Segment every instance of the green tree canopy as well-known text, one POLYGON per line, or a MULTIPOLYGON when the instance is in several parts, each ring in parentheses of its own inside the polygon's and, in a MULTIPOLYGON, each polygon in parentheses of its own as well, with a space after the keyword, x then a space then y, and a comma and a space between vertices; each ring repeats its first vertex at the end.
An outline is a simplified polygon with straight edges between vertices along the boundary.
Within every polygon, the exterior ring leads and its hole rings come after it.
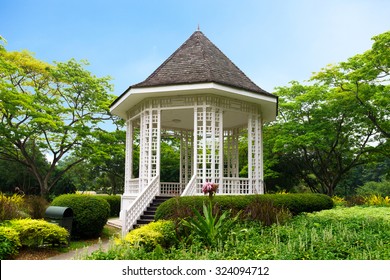
POLYGON ((361 107, 362 113, 373 123, 384 138, 390 138, 390 57, 390 30, 373 38, 374 42, 371 49, 361 54, 356 55, 350 58, 346 62, 342 62, 336 65, 330 65, 313 76, 312 80, 334 88, 338 91, 353 98, 357 101, 356 105, 361 107))
POLYGON ((296 82, 292 82, 291 86, 278 88, 276 93, 279 97, 280 114, 278 122, 273 125, 277 132, 273 134, 273 153, 288 155, 293 169, 298 173, 300 178, 314 191, 333 195, 335 188, 348 172, 354 167, 368 162, 373 155, 383 147, 378 143, 380 134, 377 128, 365 118, 355 98, 323 85, 302 85, 296 82))
POLYGON ((85 69, 87 62, 78 62, 72 59, 64 63, 58 62, 51 64, 40 61, 27 51, 8 51, 3 48, 0 52, 0 158, 11 161, 16 161, 26 166, 36 178, 39 183, 41 195, 47 195, 49 191, 61 176, 73 166, 82 161, 91 150, 95 139, 96 130, 103 121, 111 118, 108 109, 114 97, 108 93, 111 89, 108 77, 98 78, 85 69), (61 172, 54 172, 59 160, 72 153, 73 159, 61 172), (38 162, 40 153, 51 159, 46 169, 40 168, 38 162))
POLYGON ((366 164, 377 164, 387 158, 390 153, 389 139, 390 131, 390 31, 373 37, 374 42, 371 49, 361 54, 356 55, 344 62, 334 65, 330 65, 313 75, 309 85, 303 85, 297 82, 292 82, 290 87, 278 87, 276 93, 280 98, 280 113, 276 123, 266 128, 265 143, 265 166, 269 166, 270 170, 276 171, 276 176, 302 180, 314 191, 322 192, 332 195, 336 187, 358 166, 366 164))

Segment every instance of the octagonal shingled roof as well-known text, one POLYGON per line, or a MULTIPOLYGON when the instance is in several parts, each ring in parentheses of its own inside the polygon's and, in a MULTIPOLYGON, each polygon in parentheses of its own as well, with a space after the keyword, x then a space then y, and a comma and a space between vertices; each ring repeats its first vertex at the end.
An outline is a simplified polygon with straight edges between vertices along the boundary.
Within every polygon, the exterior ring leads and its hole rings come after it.
POLYGON ((213 82, 265 95, 275 96, 262 89, 253 82, 223 53, 200 31, 195 31, 176 51, 143 82, 131 86, 131 88, 139 88, 161 86, 191 84, 213 82))

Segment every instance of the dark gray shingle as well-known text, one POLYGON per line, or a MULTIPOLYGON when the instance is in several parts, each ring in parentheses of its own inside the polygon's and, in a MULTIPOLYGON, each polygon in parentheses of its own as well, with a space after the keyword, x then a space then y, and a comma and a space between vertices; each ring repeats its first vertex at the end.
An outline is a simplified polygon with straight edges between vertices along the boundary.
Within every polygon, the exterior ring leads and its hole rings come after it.
POLYGON ((132 88, 152 87, 157 86, 175 85, 213 82, 266 95, 273 95, 265 91, 255 84, 225 55, 200 31, 195 31, 190 38, 185 42, 160 66, 143 82, 133 85, 132 88))

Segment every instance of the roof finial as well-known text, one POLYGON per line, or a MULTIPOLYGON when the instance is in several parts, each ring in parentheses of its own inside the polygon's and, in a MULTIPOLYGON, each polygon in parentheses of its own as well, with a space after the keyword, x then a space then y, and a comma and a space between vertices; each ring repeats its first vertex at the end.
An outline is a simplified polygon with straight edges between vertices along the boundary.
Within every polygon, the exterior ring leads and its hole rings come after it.
POLYGON ((198 22, 197 32, 198 31, 200 31, 200 26, 198 22))

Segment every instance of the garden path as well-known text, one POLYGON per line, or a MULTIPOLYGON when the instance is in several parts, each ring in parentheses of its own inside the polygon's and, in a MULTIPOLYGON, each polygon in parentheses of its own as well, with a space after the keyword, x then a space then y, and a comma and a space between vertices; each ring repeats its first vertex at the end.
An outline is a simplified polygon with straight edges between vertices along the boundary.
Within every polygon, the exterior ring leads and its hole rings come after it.
MULTIPOLYGON (((109 246, 110 240, 103 240, 100 242, 84 248, 80 249, 73 250, 68 252, 59 254, 49 258, 46 260, 73 260, 78 259, 83 256, 87 255, 95 251, 100 249, 107 250, 109 246)), ((109 219, 107 222, 108 225, 116 227, 121 228, 121 222, 119 219, 115 218, 113 219, 109 219)))

